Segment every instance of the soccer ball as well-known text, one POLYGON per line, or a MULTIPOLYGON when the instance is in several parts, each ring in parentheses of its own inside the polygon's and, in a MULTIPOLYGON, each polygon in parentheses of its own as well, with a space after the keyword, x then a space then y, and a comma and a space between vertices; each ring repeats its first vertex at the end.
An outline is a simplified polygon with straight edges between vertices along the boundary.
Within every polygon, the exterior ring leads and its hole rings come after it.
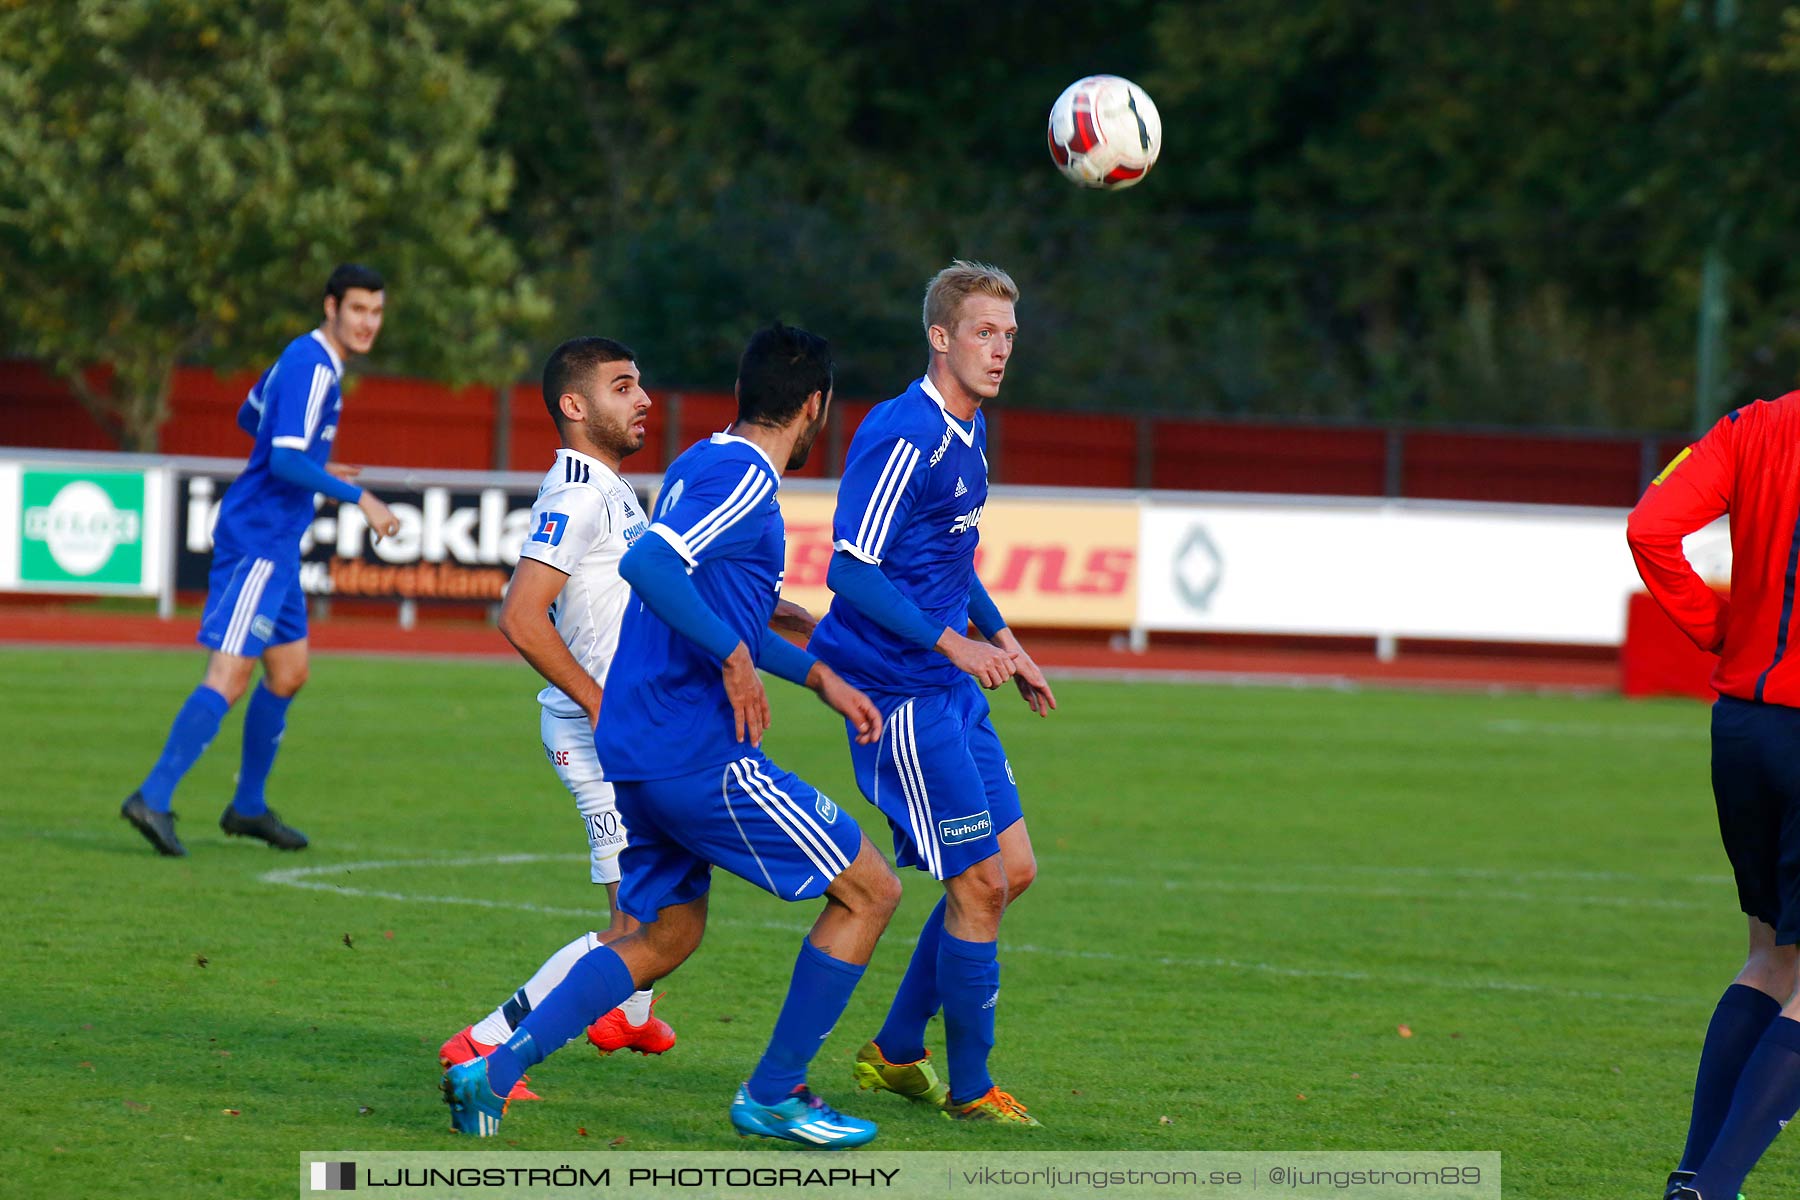
POLYGON ((1157 161, 1162 135, 1159 113, 1147 94, 1132 82, 1118 76, 1098 75, 1079 79, 1060 95, 1051 109, 1048 125, 1049 151, 1059 170, 1069 179, 1085 187, 1119 189, 1135 185, 1157 161))

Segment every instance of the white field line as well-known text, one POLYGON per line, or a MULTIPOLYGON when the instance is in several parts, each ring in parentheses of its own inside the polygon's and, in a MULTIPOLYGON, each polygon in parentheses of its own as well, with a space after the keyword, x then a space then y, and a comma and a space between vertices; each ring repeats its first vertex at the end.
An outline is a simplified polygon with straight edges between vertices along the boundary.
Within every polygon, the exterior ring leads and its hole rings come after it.
MULTIPOLYGON (((1375 972, 1292 966, 1219 957, 1151 956, 1007 943, 1006 952, 1097 962, 1228 971, 1285 978, 1542 996, 1584 1000, 1693 1005, 1695 997, 1565 988, 1519 981, 1457 978, 1411 973, 1375 972)), ((586 854, 510 854, 447 859, 389 859, 272 870, 257 877, 260 882, 347 897, 381 899, 396 902, 460 906, 589 919, 604 911, 604 902, 592 908, 570 908, 451 894, 427 894, 366 888, 331 881, 329 877, 369 871, 466 868, 484 866, 587 862, 586 854)), ((709 924, 804 933, 811 925, 803 921, 709 917, 709 924)), ((1420 892, 1421 898, 1453 899, 1458 897, 1420 892)), ((1342 894, 1341 890, 1319 887, 1319 894, 1342 894)), ((1119 880, 1132 886, 1142 886, 1142 880, 1119 880)), ((1557 898, 1518 893, 1533 900, 1557 898)), ((1166 885, 1181 886, 1177 881, 1164 881, 1166 885)))

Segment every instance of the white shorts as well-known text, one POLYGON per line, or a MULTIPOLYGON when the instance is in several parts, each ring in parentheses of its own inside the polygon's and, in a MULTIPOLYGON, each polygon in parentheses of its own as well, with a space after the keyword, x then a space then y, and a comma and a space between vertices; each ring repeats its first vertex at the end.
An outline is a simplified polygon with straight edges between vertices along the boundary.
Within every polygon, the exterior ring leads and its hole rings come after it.
POLYGON ((572 795, 586 824, 591 854, 591 880, 597 884, 611 884, 620 881, 619 855, 626 843, 626 829, 615 807, 613 785, 604 779, 595 748, 592 728, 585 714, 571 718, 556 716, 546 709, 541 714, 540 732, 544 751, 559 778, 572 795))

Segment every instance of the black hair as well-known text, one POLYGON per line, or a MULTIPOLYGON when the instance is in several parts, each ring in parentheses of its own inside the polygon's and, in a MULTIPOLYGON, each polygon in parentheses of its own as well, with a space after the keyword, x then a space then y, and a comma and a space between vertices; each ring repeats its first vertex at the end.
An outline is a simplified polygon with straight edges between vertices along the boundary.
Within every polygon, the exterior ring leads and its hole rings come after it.
POLYGON ((325 296, 336 299, 340 305, 348 289, 359 288, 378 292, 385 290, 385 284, 381 275, 373 269, 356 263, 343 263, 334 268, 325 287, 325 296))
POLYGON ((830 394, 833 382, 833 363, 829 344, 824 338, 802 329, 777 322, 753 334, 740 359, 737 378, 739 421, 774 428, 784 425, 801 410, 811 393, 830 394))
POLYGON ((560 396, 572 392, 583 394, 593 383, 593 374, 601 364, 611 362, 637 362, 635 353, 620 342, 605 337, 585 336, 566 340, 553 351, 544 368, 542 384, 543 397, 548 411, 560 431, 565 418, 560 409, 560 396))

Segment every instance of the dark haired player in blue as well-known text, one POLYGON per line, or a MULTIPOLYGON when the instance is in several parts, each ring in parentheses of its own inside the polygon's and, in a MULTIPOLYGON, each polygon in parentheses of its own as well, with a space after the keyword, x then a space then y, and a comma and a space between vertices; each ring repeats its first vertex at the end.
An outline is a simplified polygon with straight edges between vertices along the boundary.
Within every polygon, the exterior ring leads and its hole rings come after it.
POLYGON ((875 1137, 875 1124, 838 1113, 805 1086, 808 1065, 840 1016, 899 900, 900 882, 851 817, 810 784, 775 765, 759 748, 770 715, 757 668, 807 686, 844 717, 864 744, 879 738, 882 719, 873 705, 828 667, 768 630, 785 568, 785 530, 776 496, 782 469, 802 466, 828 412, 832 373, 828 344, 807 331, 777 325, 753 335, 738 365, 738 419, 731 430, 690 447, 666 472, 650 530, 625 553, 619 569, 637 596, 627 606, 596 732, 596 746, 630 837, 620 857, 619 905, 641 927, 585 955, 491 1055, 449 1068, 442 1083, 455 1131, 484 1136, 497 1132, 506 1097, 520 1076, 643 986, 672 973, 698 947, 705 927, 711 870, 717 865, 787 901, 825 898, 824 910, 802 943, 787 996, 766 1052, 731 1104, 730 1118, 737 1131, 831 1149, 860 1145, 875 1137))
POLYGON ((886 721, 885 735, 874 744, 852 737, 851 752, 861 790, 890 820, 898 864, 917 867, 943 883, 946 894, 925 923, 889 1015, 853 1066, 859 1084, 944 1108, 953 1118, 1039 1125, 988 1073, 999 984, 996 948, 1002 911, 1035 879, 1036 866, 1014 777, 980 691, 1014 679, 1032 711, 1046 717, 1056 701, 1044 677, 1011 633, 974 572, 973 561, 987 490, 983 401, 997 396, 1016 333, 1017 287, 1004 271, 959 260, 934 276, 925 296, 924 321, 930 353, 927 375, 872 411, 853 437, 838 495, 828 582, 836 595, 809 648, 875 701, 886 721), (943 1007, 949 1079, 947 1092, 926 1059, 925 1025, 943 1007), (965 637, 971 618, 987 642, 965 637))
POLYGON ((284 730, 287 708, 308 676, 307 613, 299 581, 300 542, 314 519, 315 493, 358 506, 375 538, 396 533, 399 523, 382 500, 352 482, 358 469, 327 466, 338 427, 344 360, 370 351, 383 321, 384 282, 371 268, 345 263, 333 271, 326 285, 321 326, 291 342, 252 388, 238 414, 238 424, 256 441, 244 470, 228 488, 217 516, 207 602, 197 640, 211 650, 203 680, 182 705, 160 756, 148 776, 123 804, 120 813, 164 856, 183 856, 171 806, 173 790, 216 735, 225 712, 245 693, 259 657, 265 674, 247 706, 240 769, 234 796, 219 820, 227 835, 255 837, 286 851, 304 848, 308 840, 267 807, 263 792, 284 730))

